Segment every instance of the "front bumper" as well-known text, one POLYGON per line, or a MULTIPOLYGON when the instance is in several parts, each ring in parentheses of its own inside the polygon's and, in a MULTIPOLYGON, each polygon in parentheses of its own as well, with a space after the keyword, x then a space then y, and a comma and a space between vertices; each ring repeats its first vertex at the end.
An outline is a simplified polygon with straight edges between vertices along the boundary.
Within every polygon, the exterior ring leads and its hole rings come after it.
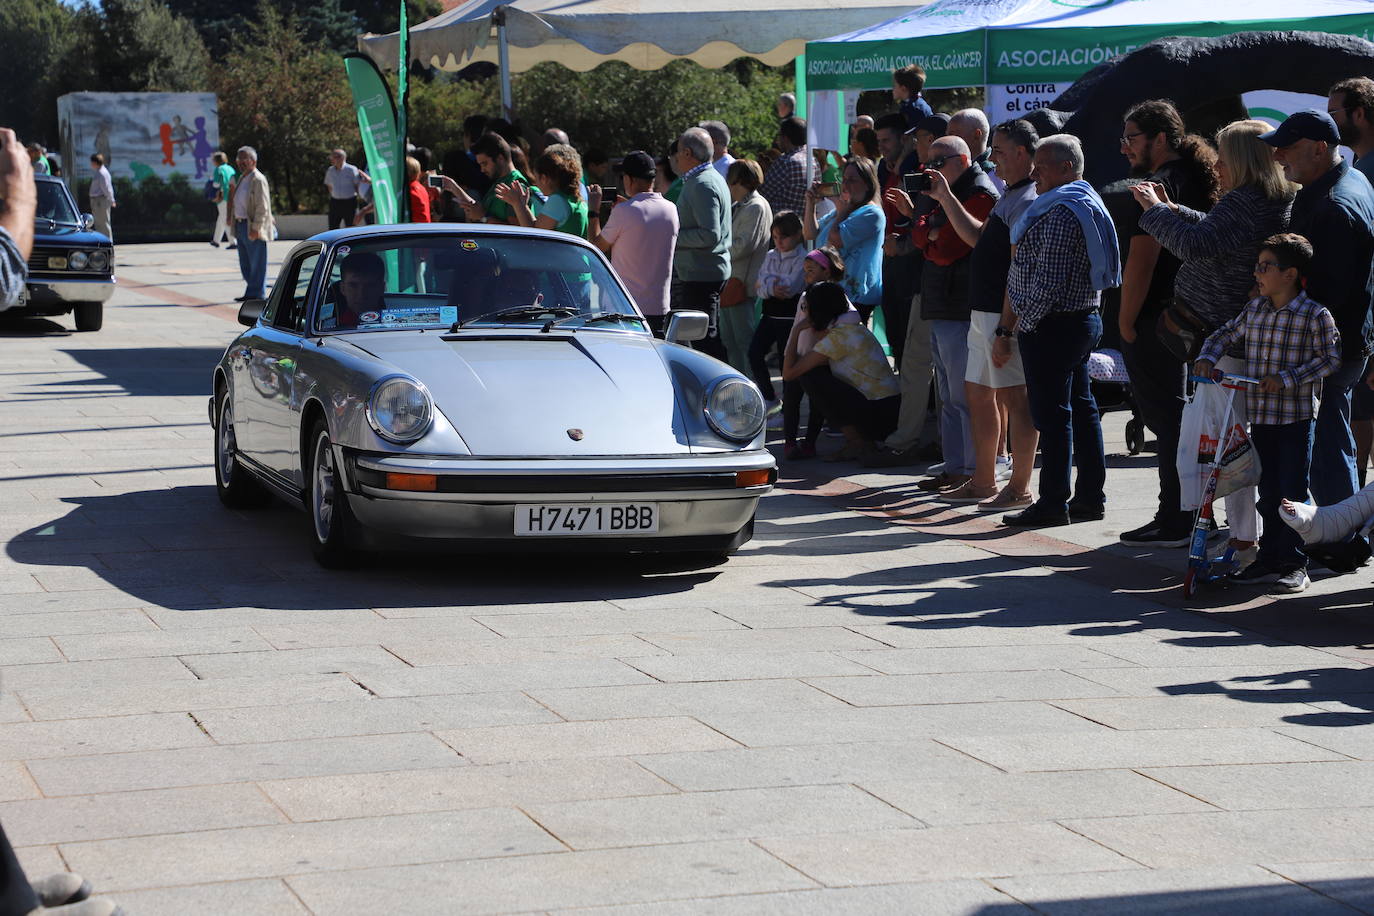
POLYGON ((611 548, 652 549, 657 541, 665 548, 697 539, 728 538, 744 530, 753 518, 758 500, 770 490, 777 474, 774 458, 765 450, 681 458, 529 460, 429 459, 377 456, 341 450, 339 466, 347 469, 351 511, 364 526, 375 531, 406 537, 546 546, 599 543, 611 548), (656 503, 660 528, 653 534, 588 534, 571 538, 515 536, 515 507, 520 504, 621 503, 656 503), (432 475, 438 480, 433 492, 414 492, 387 488, 387 474, 432 475), (762 474, 767 483, 737 486, 740 472, 762 474))
POLYGON ((113 295, 116 284, 114 277, 89 277, 51 278, 30 275, 27 281, 25 302, 9 311, 16 313, 26 312, 37 315, 61 314, 71 311, 75 304, 81 302, 105 302, 113 295))

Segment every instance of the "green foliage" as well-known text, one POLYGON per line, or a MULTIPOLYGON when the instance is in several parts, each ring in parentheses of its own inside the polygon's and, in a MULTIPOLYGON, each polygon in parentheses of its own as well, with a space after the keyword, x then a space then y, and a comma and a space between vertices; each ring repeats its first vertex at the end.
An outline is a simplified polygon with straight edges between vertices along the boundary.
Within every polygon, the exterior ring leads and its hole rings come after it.
MULTIPOLYGON (((72 50, 72 56, 88 61, 94 69, 95 81, 80 88, 97 91, 147 91, 164 92, 203 91, 207 84, 209 57, 191 21, 175 14, 159 0, 105 0, 99 11, 87 7, 78 18, 83 34, 72 50)), ((73 61, 79 74, 79 62, 73 61)))
POLYGON ((57 0, 4 0, 0 5, 0 36, 4 36, 4 53, 0 55, 0 86, 8 87, 8 91, 0 92, 0 124, 13 128, 23 141, 37 140, 50 147, 56 147, 55 113, 56 85, 53 77, 75 38, 74 14, 57 0))
POLYGON ((555 63, 544 63, 513 79, 514 102, 520 121, 534 131, 553 125, 565 129, 581 149, 597 146, 616 155, 636 148, 659 154, 685 129, 705 119, 723 120, 731 129, 733 154, 755 153, 771 145, 776 133, 775 101, 778 94, 793 88, 790 68, 772 69, 745 59, 720 70, 709 70, 687 60, 675 60, 659 71, 639 71, 619 61, 609 61, 588 72, 576 73, 555 63))
MULTIPOLYGON (((342 6, 356 17, 359 31, 384 34, 396 31, 399 27, 399 8, 396 0, 342 0, 342 6)), ((438 15, 442 12, 443 8, 439 0, 406 0, 408 22, 413 25, 438 15)))
MULTIPOLYGON (((176 240, 204 236, 216 218, 215 205, 204 199, 201 183, 192 181, 180 173, 174 173, 166 180, 154 176, 137 182, 120 176, 114 179, 115 194, 118 205, 112 214, 119 240, 126 243, 176 240)), ((73 181, 73 190, 82 210, 89 210, 89 178, 73 181)))
POLYGON ((499 110, 499 83, 495 80, 472 81, 454 80, 438 77, 431 81, 411 80, 410 87, 408 117, 409 141, 416 146, 430 148, 435 155, 435 162, 442 162, 446 153, 457 148, 464 148, 461 125, 464 118, 475 113, 499 110))
POLYGON ((265 2, 260 6, 258 22, 238 35, 226 59, 212 71, 212 89, 218 94, 222 147, 228 151, 247 144, 258 151, 261 171, 271 179, 276 208, 292 212, 304 207, 317 212, 324 209, 323 174, 329 149, 356 141, 357 127, 343 65, 338 55, 309 40, 302 23, 265 2))

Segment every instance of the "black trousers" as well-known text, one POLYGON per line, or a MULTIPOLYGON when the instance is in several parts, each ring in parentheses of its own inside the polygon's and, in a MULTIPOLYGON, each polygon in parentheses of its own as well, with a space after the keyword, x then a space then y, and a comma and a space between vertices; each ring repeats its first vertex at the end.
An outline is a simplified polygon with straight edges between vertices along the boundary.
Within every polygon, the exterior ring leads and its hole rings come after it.
POLYGON ((784 353, 794 320, 793 318, 772 317, 765 315, 760 320, 756 328, 748 350, 750 368, 756 384, 765 398, 769 400, 776 400, 776 392, 772 381, 771 372, 766 361, 768 353, 776 346, 780 357, 784 353))
POLYGON ((912 304, 917 288, 919 262, 913 253, 891 257, 884 257, 882 261, 882 277, 883 285, 881 306, 888 341, 896 366, 900 369, 912 304))
POLYGON ((331 198, 329 203, 328 224, 327 229, 339 228, 342 223, 343 228, 351 227, 357 207, 357 198, 339 199, 331 198))
POLYGON ((0 829, 0 916, 26 916, 40 905, 37 897, 17 860, 13 849, 1 826, 0 829))
POLYGON ((818 405, 831 422, 841 427, 854 425, 865 439, 882 440, 896 428, 901 396, 895 395, 877 400, 870 400, 854 387, 835 377, 829 365, 814 368, 802 376, 801 382, 812 404, 818 405))
POLYGON ((1122 344, 1133 396, 1145 425, 1155 434, 1158 442, 1158 462, 1159 497, 1156 519, 1167 527, 1185 530, 1191 525, 1192 513, 1180 510, 1180 485, 1177 471, 1176 456, 1182 421, 1184 386, 1184 365, 1164 348, 1155 332, 1156 323, 1165 306, 1161 303, 1147 303, 1135 323, 1136 341, 1122 344))
POLYGON ((720 295, 725 281, 690 281, 674 280, 671 290, 672 311, 697 310, 707 313, 710 319, 708 335, 705 339, 694 343, 692 347, 722 361, 727 361, 726 349, 719 336, 718 320, 720 295))

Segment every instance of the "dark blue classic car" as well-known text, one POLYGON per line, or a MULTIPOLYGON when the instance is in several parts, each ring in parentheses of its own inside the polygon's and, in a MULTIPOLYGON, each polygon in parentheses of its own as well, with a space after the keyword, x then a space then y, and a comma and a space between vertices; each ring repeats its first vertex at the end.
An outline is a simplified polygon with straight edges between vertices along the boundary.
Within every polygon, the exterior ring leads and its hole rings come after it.
POLYGON ((55 316, 73 312, 78 331, 96 331, 102 327, 104 302, 113 294, 115 284, 113 243, 105 235, 91 230, 92 216, 79 213, 69 190, 61 180, 47 176, 35 176, 37 192, 34 247, 28 263, 29 277, 24 298, 19 305, 6 310, 6 316, 55 316))

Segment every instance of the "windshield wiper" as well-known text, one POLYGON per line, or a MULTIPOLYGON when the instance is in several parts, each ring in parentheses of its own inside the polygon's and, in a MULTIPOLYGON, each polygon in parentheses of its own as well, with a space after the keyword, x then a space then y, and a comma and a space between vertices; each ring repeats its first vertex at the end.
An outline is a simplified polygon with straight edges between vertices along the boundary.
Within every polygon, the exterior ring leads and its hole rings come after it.
POLYGON ((567 306, 553 306, 545 307, 540 304, 542 296, 533 303, 525 305, 509 307, 454 323, 450 329, 450 334, 476 322, 491 321, 500 317, 521 315, 532 316, 547 314, 558 314, 577 313, 578 309, 567 306))
MULTIPOLYGON (((584 318, 583 327, 599 322, 608 321, 632 321, 643 324, 643 320, 640 316, 624 313, 606 312, 584 318)), ((547 333, 553 328, 562 325, 575 319, 584 317, 580 313, 554 321, 550 321, 543 326, 540 332, 547 333)))

